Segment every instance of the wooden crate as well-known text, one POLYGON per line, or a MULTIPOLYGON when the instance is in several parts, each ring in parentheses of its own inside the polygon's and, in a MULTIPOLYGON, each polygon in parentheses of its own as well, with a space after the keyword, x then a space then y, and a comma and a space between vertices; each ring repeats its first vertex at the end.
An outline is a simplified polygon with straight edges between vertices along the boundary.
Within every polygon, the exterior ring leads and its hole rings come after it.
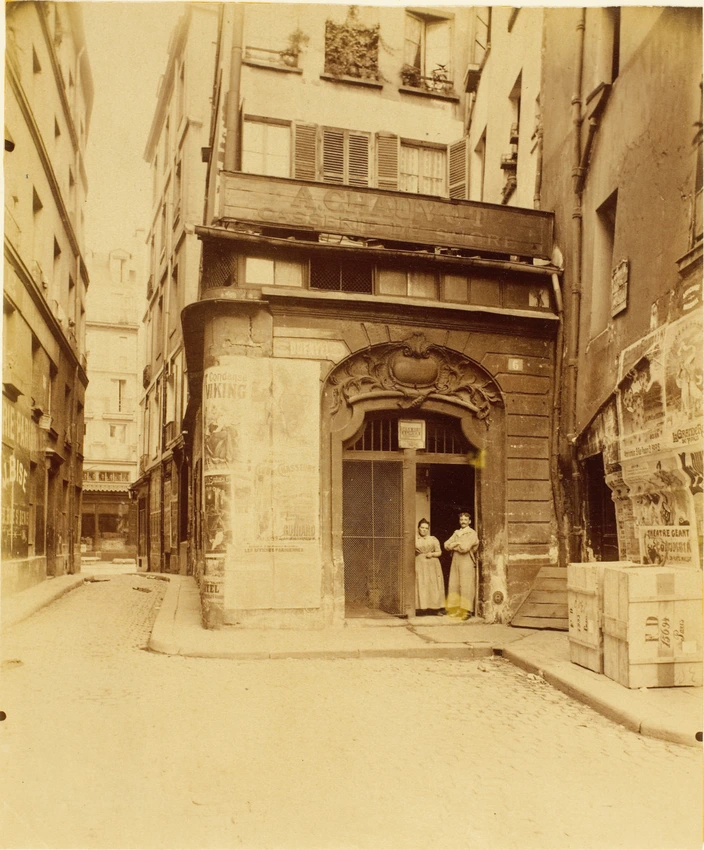
POLYGON ((629 688, 687 686, 702 686, 702 574, 694 570, 652 566, 633 568, 606 567, 603 578, 604 614, 603 622, 604 640, 604 675, 629 688))
POLYGON ((603 575, 605 567, 632 567, 631 562, 586 562, 584 563, 570 563, 567 568, 568 622, 570 658, 572 662, 598 673, 603 673, 603 634, 602 627, 603 605, 603 575))

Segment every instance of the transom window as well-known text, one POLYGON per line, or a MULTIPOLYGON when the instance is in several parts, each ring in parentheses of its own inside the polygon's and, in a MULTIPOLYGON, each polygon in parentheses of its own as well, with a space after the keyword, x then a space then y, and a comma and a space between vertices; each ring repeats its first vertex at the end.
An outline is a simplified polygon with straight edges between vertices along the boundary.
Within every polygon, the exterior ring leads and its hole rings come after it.
MULTIPOLYGON (((467 454, 473 449, 462 432, 459 420, 435 414, 424 417, 426 425, 426 439, 425 452, 437 454, 467 454)), ((346 450, 351 452, 372 451, 398 451, 398 417, 386 414, 378 414, 365 417, 364 429, 360 437, 346 450)))
POLYGON ((437 299, 437 276, 435 272, 429 272, 425 271, 383 268, 377 268, 379 294, 384 295, 405 296, 418 298, 437 299))

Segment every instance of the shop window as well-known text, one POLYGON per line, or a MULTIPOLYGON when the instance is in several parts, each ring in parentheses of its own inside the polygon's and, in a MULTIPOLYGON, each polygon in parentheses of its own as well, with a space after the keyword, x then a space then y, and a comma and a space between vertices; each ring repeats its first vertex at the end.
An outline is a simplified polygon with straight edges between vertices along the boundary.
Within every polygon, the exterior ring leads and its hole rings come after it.
POLYGON ((445 82, 451 78, 450 65, 451 20, 429 15, 421 15, 410 12, 406 14, 404 52, 404 66, 402 72, 402 79, 404 84, 414 87, 433 89, 440 74, 445 82))
POLYGON ((119 517, 115 514, 98 514, 98 529, 100 534, 117 534, 119 530, 119 517))
POLYGON ((270 176, 291 177, 291 130, 289 122, 277 122, 273 120, 257 119, 246 117, 244 121, 242 160, 242 170, 247 173, 260 174, 270 176))
POLYGON ((399 190, 406 192, 443 196, 447 195, 447 150, 445 146, 439 147, 431 146, 421 143, 402 141, 400 146, 399 177, 399 190))
POLYGON ((269 286, 302 287, 304 279, 302 263, 280 260, 274 260, 262 258, 246 257, 245 274, 246 285, 257 286, 269 286))
POLYGON ((414 271, 380 268, 377 272, 379 294, 384 295, 430 299, 437 299, 437 276, 434 272, 414 271))
POLYGON ((310 265, 310 288, 320 290, 371 294, 373 290, 373 270, 371 265, 363 261, 352 258, 343 262, 321 258, 312 258, 310 265))

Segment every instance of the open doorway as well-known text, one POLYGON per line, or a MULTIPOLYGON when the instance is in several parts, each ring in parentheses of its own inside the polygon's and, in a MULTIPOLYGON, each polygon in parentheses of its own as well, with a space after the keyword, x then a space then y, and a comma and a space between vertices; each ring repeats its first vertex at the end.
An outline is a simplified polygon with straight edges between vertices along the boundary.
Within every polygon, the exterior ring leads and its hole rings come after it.
POLYGON ((424 517, 430 520, 431 534, 439 540, 443 553, 440 559, 446 591, 447 591, 452 553, 445 551, 443 544, 458 527, 458 516, 460 511, 468 511, 472 519, 472 525, 476 528, 475 495, 475 469, 464 460, 459 463, 421 463, 417 466, 416 485, 416 523, 424 517))

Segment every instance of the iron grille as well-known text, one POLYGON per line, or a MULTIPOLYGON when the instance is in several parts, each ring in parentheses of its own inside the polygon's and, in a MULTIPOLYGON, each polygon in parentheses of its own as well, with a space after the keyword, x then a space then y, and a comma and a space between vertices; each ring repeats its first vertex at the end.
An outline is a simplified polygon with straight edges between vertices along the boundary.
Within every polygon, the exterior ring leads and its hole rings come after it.
POLYGON ((403 522, 402 499, 402 464, 398 462, 376 461, 348 461, 343 464, 343 552, 345 564, 345 583, 346 607, 349 615, 381 610, 393 614, 403 614, 403 522))
MULTIPOLYGON (((426 452, 438 454, 468 454, 471 450, 471 446, 462 432, 459 421, 448 417, 436 418, 427 417, 426 422, 426 452)), ((358 452, 367 451, 398 451, 398 419, 386 416, 366 417, 363 433, 353 445, 349 447, 348 451, 358 452)))
POLYGON ((203 248, 202 269, 203 267, 202 284, 203 291, 221 287, 228 287, 237 283, 237 254, 231 249, 216 242, 204 241, 203 248))
POLYGON ((351 258, 343 262, 326 259, 316 258, 311 260, 310 281, 310 287, 319 290, 373 294, 373 270, 370 264, 351 258))

